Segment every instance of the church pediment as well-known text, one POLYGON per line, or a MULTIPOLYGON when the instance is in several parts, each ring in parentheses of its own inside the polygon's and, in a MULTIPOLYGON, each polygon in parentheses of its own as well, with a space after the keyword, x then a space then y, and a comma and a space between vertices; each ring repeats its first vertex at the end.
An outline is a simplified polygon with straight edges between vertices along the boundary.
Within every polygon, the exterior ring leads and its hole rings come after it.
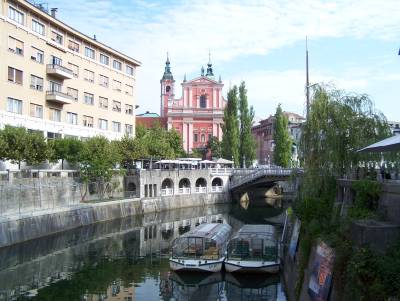
POLYGON ((222 84, 205 76, 202 76, 191 80, 184 83, 184 85, 192 85, 203 84, 207 84, 222 85, 222 84))

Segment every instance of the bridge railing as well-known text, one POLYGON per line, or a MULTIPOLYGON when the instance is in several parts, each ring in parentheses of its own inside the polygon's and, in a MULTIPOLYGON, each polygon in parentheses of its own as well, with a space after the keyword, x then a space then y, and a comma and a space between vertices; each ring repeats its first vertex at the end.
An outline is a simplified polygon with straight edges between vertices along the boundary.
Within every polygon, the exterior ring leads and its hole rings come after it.
POLYGON ((275 168, 257 169, 249 169, 235 170, 233 173, 232 178, 230 184, 230 188, 234 188, 243 184, 251 181, 258 178, 266 176, 289 176, 293 173, 294 169, 290 168, 285 168, 273 167, 275 168))

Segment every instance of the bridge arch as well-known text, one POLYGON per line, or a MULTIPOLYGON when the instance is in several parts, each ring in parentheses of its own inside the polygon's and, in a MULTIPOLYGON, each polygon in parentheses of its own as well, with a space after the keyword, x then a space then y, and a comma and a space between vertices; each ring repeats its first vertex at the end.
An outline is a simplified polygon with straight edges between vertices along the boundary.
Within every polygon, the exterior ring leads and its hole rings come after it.
POLYGON ((206 187, 207 185, 207 181, 203 178, 201 177, 197 179, 195 183, 195 186, 198 187, 206 187))
POLYGON ((182 178, 179 182, 179 188, 190 188, 191 184, 189 179, 187 178, 182 178))
POLYGON ((223 186, 223 180, 221 178, 217 177, 213 179, 212 182, 212 186, 223 186))

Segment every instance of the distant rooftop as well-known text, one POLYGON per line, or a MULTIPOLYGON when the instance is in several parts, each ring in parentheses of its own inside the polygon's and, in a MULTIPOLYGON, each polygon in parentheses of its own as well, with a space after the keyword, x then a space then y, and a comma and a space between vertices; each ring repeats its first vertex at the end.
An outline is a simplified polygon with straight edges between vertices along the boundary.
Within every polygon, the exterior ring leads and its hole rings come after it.
POLYGON ((147 111, 144 113, 135 115, 138 117, 153 117, 155 118, 160 117, 159 114, 152 112, 147 111))

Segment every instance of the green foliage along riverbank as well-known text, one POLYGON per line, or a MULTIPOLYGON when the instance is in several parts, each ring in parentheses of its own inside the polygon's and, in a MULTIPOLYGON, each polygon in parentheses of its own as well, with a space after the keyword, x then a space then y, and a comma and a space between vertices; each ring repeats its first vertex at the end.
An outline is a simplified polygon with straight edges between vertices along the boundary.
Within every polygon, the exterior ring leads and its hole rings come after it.
MULTIPOLYGON (((358 169, 381 161, 381 154, 367 154, 356 152, 361 148, 387 137, 391 134, 385 117, 375 109, 372 101, 365 95, 350 94, 327 86, 318 85, 313 88, 313 95, 308 118, 304 125, 300 147, 301 158, 304 169, 304 175, 298 198, 295 203, 294 208, 302 223, 300 246, 300 270, 304 271, 307 265, 312 245, 319 239, 323 240, 336 250, 336 256, 334 274, 335 286, 340 289, 341 300, 383 300, 390 296, 397 296, 400 292, 400 280, 389 289, 389 284, 399 277, 386 280, 382 267, 387 265, 389 261, 398 262, 400 253, 394 251, 381 258, 366 248, 356 247, 351 241, 349 232, 352 221, 362 218, 376 218, 376 207, 380 192, 380 185, 374 181, 364 181, 354 184, 352 188, 356 195, 354 204, 347 215, 341 216, 335 204, 337 186, 336 179, 350 177, 358 169)), ((387 276, 400 274, 400 265, 389 268, 387 276)), ((299 296, 303 279, 302 274, 297 284, 297 295, 299 296)), ((389 154, 388 159, 393 158, 393 154, 389 154)))

